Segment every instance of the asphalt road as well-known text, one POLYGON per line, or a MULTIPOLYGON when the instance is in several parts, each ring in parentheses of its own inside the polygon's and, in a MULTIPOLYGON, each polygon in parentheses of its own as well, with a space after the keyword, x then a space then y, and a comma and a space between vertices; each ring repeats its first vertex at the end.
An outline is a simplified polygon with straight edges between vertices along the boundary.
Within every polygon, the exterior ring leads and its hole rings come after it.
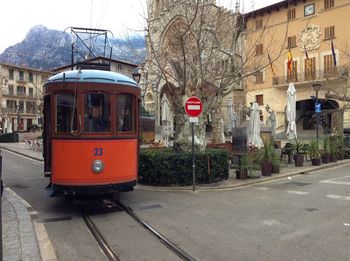
MULTIPOLYGON (((191 192, 162 192, 137 190, 121 194, 121 201, 132 208, 138 215, 198 260, 349 260, 350 254, 350 180, 349 167, 344 166, 336 168, 274 181, 227 191, 191 192)), ((44 191, 47 182, 42 173, 42 164, 7 152, 3 151, 3 177, 5 184, 30 203, 38 213, 38 219, 43 222, 61 260, 105 260, 91 237, 74 206, 67 200, 47 197, 44 191)), ((121 212, 94 216, 94 220, 98 221, 103 232, 115 247, 128 246, 130 250, 123 252, 124 260, 167 260, 171 254, 165 252, 168 250, 152 241, 149 235, 133 224, 121 212), (146 243, 149 251, 157 253, 152 256, 137 251, 137 247, 146 243), (121 235, 130 231, 128 227, 140 234, 137 241, 131 236, 121 235)))

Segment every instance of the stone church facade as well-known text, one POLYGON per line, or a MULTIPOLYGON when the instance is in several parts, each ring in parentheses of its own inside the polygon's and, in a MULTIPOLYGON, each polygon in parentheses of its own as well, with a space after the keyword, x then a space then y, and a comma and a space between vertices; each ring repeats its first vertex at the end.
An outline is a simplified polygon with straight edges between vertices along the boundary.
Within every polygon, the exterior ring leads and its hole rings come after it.
MULTIPOLYGON (((221 41, 218 45, 223 51, 212 60, 209 65, 216 68, 205 72, 214 74, 204 82, 209 93, 220 85, 220 73, 226 70, 234 72, 233 66, 237 67, 237 62, 233 65, 233 59, 237 59, 238 54, 232 52, 241 52, 241 40, 235 42, 240 46, 232 47, 232 38, 224 38, 226 32, 220 28, 234 26, 234 21, 239 14, 219 7, 215 5, 215 0, 205 0, 199 1, 181 0, 154 0, 148 2, 148 25, 146 38, 147 44, 147 57, 142 67, 141 87, 145 109, 152 114, 156 115, 156 131, 161 132, 166 136, 172 136, 174 127, 174 108, 173 91, 182 84, 183 71, 179 69, 179 62, 182 58, 177 58, 182 47, 180 41, 185 26, 182 19, 188 20, 200 11, 202 15, 201 26, 194 27, 196 32, 187 33, 186 37, 192 37, 196 41, 197 30, 214 30, 213 26, 219 36, 210 41, 221 41), (210 18, 216 16, 219 12, 222 20, 220 24, 210 18), (164 56, 171 57, 171 62, 159 62, 164 56), (154 55, 162 49, 162 56, 154 55)), ((237 125, 243 113, 244 97, 243 88, 240 81, 232 81, 226 89, 227 91, 221 101, 221 107, 218 113, 213 112, 206 115, 206 128, 209 133, 213 130, 228 133, 232 130, 232 118, 237 125), (218 128, 211 128, 216 124, 218 128)), ((186 58, 194 61, 187 66, 200 66, 195 55, 191 56, 191 51, 186 51, 186 58)), ((203 61, 208 61, 207 56, 215 52, 207 49, 201 52, 199 59, 203 58, 203 61)), ((185 90, 187 96, 197 96, 196 89, 190 87, 185 90)), ((195 86, 196 82, 190 79, 188 83, 195 86)), ((216 95, 214 90, 211 95, 216 95)), ((191 21, 196 24, 199 21, 191 21)), ((189 69, 189 74, 193 75, 189 69)), ((205 106, 206 101, 202 101, 205 106)))

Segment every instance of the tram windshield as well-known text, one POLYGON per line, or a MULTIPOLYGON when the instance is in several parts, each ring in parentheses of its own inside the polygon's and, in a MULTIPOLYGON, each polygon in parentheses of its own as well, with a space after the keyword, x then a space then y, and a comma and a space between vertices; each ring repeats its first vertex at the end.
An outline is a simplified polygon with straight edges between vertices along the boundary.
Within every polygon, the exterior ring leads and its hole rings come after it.
POLYGON ((86 94, 85 105, 84 123, 86 132, 111 132, 110 111, 110 102, 109 95, 102 93, 95 92, 86 94))
POLYGON ((56 99, 56 107, 57 105, 56 114, 57 112, 56 119, 56 132, 67 133, 65 132, 70 132, 76 130, 77 126, 77 122, 76 97, 74 94, 64 93, 66 94, 57 94, 56 99))
POLYGON ((122 94, 117 96, 117 131, 120 132, 134 132, 135 130, 134 112, 133 107, 134 97, 131 95, 126 94, 122 94))

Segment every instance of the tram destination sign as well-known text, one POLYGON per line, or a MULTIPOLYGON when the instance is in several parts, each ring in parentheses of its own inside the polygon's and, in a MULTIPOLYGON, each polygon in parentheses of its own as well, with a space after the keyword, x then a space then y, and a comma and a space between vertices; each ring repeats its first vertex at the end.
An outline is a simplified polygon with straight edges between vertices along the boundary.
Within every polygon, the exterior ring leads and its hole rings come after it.
POLYGON ((196 96, 192 96, 187 99, 185 103, 185 110, 186 114, 190 117, 198 117, 202 112, 203 107, 202 104, 201 100, 197 97, 196 96))

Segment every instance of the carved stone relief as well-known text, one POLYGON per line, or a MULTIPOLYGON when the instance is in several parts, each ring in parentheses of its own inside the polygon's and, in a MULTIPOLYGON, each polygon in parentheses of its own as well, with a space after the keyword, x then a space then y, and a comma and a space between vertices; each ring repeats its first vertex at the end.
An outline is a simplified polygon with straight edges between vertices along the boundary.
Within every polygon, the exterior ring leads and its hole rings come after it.
POLYGON ((320 27, 316 25, 310 24, 303 29, 300 34, 300 49, 302 52, 307 51, 317 50, 320 46, 321 42, 321 34, 320 27))

